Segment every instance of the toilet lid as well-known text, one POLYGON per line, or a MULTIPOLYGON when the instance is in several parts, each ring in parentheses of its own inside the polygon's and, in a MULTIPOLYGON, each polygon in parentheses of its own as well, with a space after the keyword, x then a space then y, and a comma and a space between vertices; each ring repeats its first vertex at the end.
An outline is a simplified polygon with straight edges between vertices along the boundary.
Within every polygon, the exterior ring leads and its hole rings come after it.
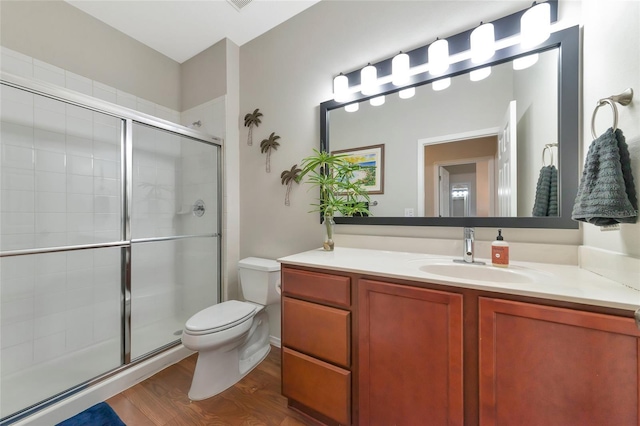
POLYGON ((207 308, 195 314, 186 322, 185 329, 191 334, 207 334, 226 329, 234 326, 244 321, 252 316, 257 308, 254 304, 231 300, 207 308))

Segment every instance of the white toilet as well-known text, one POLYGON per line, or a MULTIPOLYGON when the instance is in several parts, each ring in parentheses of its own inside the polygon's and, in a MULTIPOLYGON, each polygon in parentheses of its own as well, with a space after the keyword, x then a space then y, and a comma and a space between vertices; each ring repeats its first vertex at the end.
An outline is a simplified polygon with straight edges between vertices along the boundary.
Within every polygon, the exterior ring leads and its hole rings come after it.
POLYGON ((199 352, 191 387, 188 395, 191 400, 200 400, 212 397, 235 384, 263 360, 270 352, 268 316, 265 309, 266 305, 277 303, 281 298, 276 288, 280 283, 280 264, 274 260, 250 257, 239 261, 239 277, 245 301, 230 300, 207 308, 193 315, 186 323, 182 335, 182 343, 187 348, 199 352))

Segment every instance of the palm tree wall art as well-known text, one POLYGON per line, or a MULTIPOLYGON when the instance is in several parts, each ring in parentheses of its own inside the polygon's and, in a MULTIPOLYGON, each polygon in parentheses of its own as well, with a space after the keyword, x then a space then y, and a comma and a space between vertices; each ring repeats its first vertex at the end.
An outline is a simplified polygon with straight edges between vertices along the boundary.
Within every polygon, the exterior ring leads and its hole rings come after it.
POLYGON ((298 164, 294 164, 290 170, 284 170, 281 174, 281 183, 287 187, 285 197, 285 206, 290 206, 290 194, 293 183, 299 183, 298 180, 299 175, 302 171, 302 169, 298 168, 298 164))
POLYGON ((257 107, 252 113, 247 113, 244 118, 244 126, 249 128, 247 143, 251 147, 253 144, 253 136, 252 138, 253 126, 258 127, 261 123, 261 118, 263 115, 257 107))
POLYGON ((266 139, 262 140, 260 145, 261 149, 261 153, 266 153, 266 172, 270 174, 270 158, 272 150, 276 150, 280 144, 276 141, 281 137, 272 132, 270 136, 266 139))

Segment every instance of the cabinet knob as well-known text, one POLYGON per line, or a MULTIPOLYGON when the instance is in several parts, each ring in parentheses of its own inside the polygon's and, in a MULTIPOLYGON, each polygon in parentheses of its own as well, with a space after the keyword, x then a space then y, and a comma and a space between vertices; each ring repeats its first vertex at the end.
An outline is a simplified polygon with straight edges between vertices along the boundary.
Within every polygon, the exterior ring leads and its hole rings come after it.
POLYGON ((640 330, 640 308, 638 308, 634 313, 635 323, 636 321, 636 325, 640 330))

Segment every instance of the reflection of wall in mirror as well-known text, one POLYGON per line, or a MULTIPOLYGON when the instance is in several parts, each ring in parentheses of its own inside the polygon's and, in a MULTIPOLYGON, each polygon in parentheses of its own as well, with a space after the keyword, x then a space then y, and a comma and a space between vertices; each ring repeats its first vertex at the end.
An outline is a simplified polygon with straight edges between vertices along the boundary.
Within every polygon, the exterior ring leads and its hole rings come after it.
POLYGON ((436 188, 437 165, 475 163, 475 177, 473 181, 472 195, 470 201, 469 216, 477 216, 486 217, 493 213, 493 208, 492 177, 493 160, 497 154, 497 138, 492 136, 440 144, 428 145, 424 147, 425 164, 424 169, 425 204, 424 209, 426 217, 438 216, 438 212, 436 188))
MULTIPOLYGON (((525 84, 532 84, 526 96, 545 93, 538 81, 542 79, 552 91, 553 102, 527 109, 531 104, 530 100, 523 100, 523 116, 518 116, 528 133, 518 136, 519 141, 535 140, 541 144, 550 143, 547 136, 536 137, 534 133, 543 132, 557 133, 557 115, 549 122, 532 126, 531 119, 540 119, 542 113, 549 115, 557 114, 557 53, 553 51, 540 54, 540 63, 547 61, 553 63, 553 73, 535 79, 522 71, 514 71, 510 63, 492 67, 491 77, 478 82, 471 82, 468 75, 455 76, 449 89, 438 92, 433 91, 430 84, 417 87, 415 97, 408 99, 399 99, 397 94, 387 95, 385 105, 374 107, 367 102, 361 102, 359 111, 353 113, 345 112, 343 107, 329 112, 329 141, 331 150, 339 150, 374 144, 385 143, 385 194, 370 197, 380 203, 371 210, 375 216, 404 217, 404 209, 409 207, 419 212, 417 196, 418 191, 416 150, 418 140, 475 131, 500 126, 506 108, 511 100, 519 99, 514 86, 517 82, 519 87, 517 91, 524 93, 525 84)), ((532 195, 535 190, 542 148, 522 148, 524 162, 528 162, 528 177, 517 177, 532 195)), ((523 190, 528 202, 533 203, 534 197, 523 190)), ((530 210, 524 216, 532 216, 530 210)), ((537 63, 533 68, 539 72, 537 63)), ((430 216, 433 210, 428 210, 430 216)))
MULTIPOLYGON (((539 55, 539 62, 533 67, 514 73, 514 96, 518 99, 517 122, 518 158, 518 199, 517 216, 522 217, 531 216, 535 198, 536 183, 542 166, 542 154, 545 144, 558 143, 558 123, 557 80, 557 49, 539 55), (542 126, 533 123, 548 123, 542 126)), ((554 148, 554 158, 558 159, 557 148, 554 148)))

